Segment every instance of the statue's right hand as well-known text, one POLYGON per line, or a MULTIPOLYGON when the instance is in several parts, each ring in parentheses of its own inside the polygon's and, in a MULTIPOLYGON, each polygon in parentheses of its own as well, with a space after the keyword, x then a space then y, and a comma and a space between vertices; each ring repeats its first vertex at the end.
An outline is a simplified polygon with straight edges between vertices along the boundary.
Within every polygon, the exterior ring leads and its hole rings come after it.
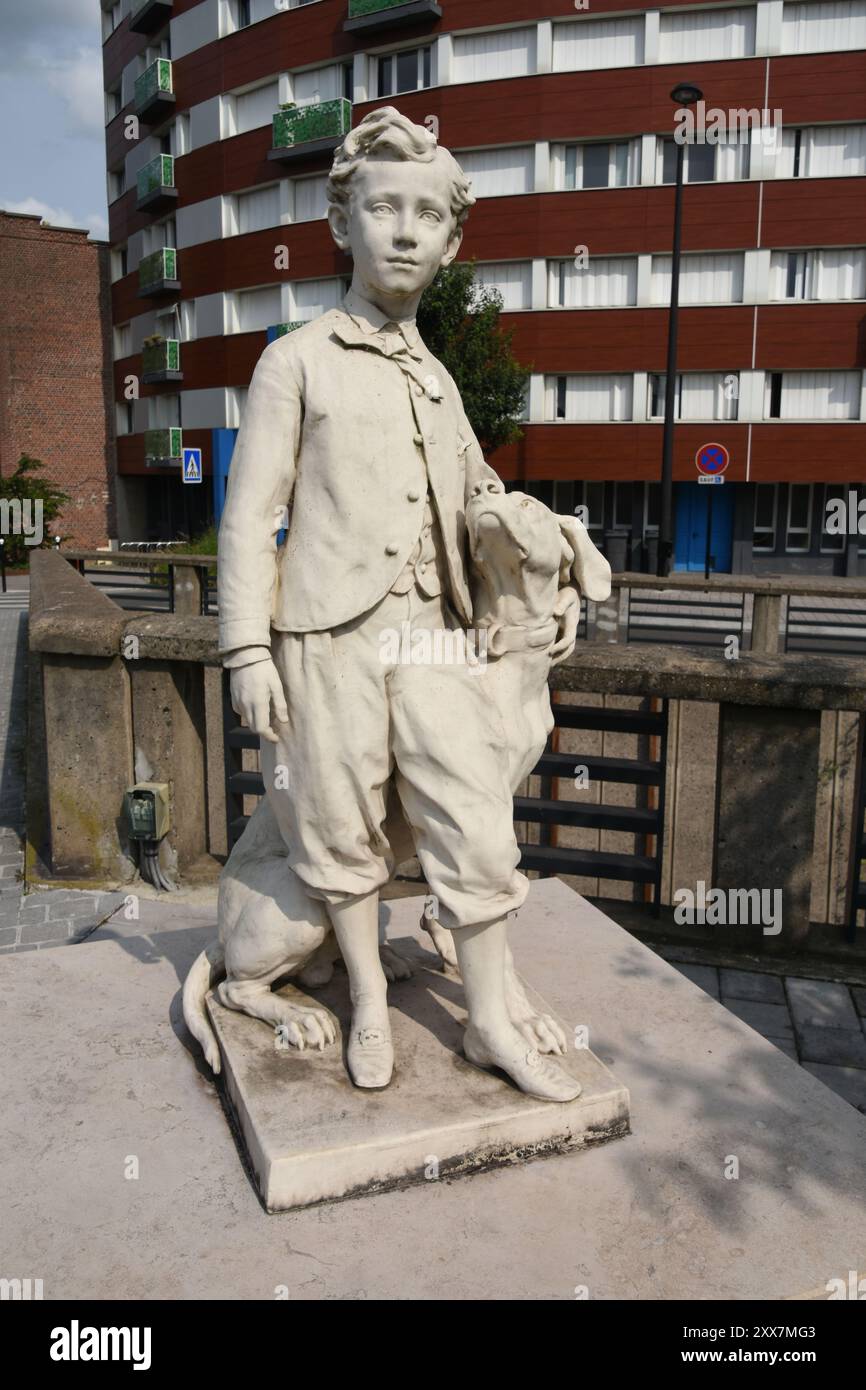
POLYGON ((272 661, 268 659, 230 670, 230 691, 232 707, 252 732, 272 742, 277 742, 277 736, 272 727, 272 717, 278 723, 288 722, 288 711, 281 679, 272 661))

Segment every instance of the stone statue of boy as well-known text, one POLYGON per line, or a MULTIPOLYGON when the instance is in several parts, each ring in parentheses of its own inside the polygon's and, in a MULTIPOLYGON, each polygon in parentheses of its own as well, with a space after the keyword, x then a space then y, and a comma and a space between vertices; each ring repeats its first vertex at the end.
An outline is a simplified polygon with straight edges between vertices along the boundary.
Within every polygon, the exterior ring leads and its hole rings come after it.
POLYGON ((386 786, 392 775, 443 925, 452 929, 467 1002, 466 1056, 478 1065, 500 1067, 524 1090, 554 1101, 572 1100, 581 1088, 559 1065, 530 1047, 509 1019, 505 993, 506 919, 525 899, 501 727, 478 682, 462 670, 424 706, 413 695, 432 675, 382 660, 382 634, 409 622, 415 630, 472 626, 472 603, 467 572, 465 506, 481 488, 505 491, 483 458, 452 378, 420 340, 414 319, 422 292, 457 255, 472 197, 462 169, 430 132, 387 106, 368 115, 337 150, 328 185, 329 223, 335 243, 354 258, 353 284, 342 305, 267 347, 255 370, 234 455, 219 544, 220 641, 235 710, 261 738, 264 779, 293 869, 312 896, 324 902, 347 968, 353 1012, 347 1064, 356 1086, 381 1089, 391 1078, 394 1058, 378 936, 378 890, 389 877, 389 846, 384 834, 386 786), (289 507, 288 540, 275 546, 289 507))

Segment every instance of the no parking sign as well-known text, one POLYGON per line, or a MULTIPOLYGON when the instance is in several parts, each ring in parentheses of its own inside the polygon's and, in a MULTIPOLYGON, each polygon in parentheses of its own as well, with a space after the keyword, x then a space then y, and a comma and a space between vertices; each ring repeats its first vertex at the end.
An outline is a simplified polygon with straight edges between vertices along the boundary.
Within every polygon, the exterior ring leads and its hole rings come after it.
POLYGON ((700 447, 696 453, 695 458, 696 466, 700 475, 698 479, 699 483, 724 484, 724 479, 723 475, 729 464, 729 453, 724 445, 714 442, 710 442, 700 447))

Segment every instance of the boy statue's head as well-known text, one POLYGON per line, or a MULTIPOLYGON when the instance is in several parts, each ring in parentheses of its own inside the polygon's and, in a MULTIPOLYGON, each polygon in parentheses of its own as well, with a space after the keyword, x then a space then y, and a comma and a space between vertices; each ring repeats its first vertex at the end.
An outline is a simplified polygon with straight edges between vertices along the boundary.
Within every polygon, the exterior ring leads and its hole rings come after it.
POLYGON ((336 244, 354 258, 353 288, 391 314, 413 315, 423 290, 431 283, 439 269, 452 263, 461 245, 463 224, 474 201, 469 182, 455 159, 426 127, 414 124, 391 106, 371 112, 346 138, 336 153, 327 186, 329 224, 336 244))

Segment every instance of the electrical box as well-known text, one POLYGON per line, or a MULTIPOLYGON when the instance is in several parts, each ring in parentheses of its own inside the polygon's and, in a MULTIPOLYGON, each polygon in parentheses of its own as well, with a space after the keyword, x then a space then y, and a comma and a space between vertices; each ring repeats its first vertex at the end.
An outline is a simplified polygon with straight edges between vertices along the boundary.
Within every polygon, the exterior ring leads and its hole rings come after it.
POLYGON ((125 808, 129 834, 131 838, 139 840, 161 840, 170 828, 169 789, 167 784, 143 782, 135 785, 125 793, 125 808))

